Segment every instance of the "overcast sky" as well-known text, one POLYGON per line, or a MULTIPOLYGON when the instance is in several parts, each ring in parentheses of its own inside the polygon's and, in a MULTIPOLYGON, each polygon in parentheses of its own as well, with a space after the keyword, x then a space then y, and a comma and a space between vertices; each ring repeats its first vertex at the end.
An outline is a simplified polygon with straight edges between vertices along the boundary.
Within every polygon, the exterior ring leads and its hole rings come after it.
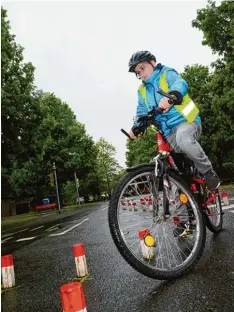
POLYGON ((156 55, 158 61, 165 65, 175 68, 180 72, 184 71, 184 66, 197 63, 208 66, 216 58, 208 47, 201 45, 203 34, 191 26, 192 20, 196 18, 196 11, 206 6, 207 1, 178 1, 130 2, 119 1, 115 2, 45 1, 14 1, 6 0, 1 3, 8 12, 8 17, 17 42, 25 48, 24 53, 25 61, 31 61, 36 68, 35 75, 35 83, 37 87, 47 92, 53 92, 64 101, 68 103, 76 115, 78 120, 86 125, 87 133, 91 135, 96 142, 101 136, 115 146, 117 152, 116 157, 121 166, 125 167, 126 138, 120 131, 122 127, 128 131, 132 125, 132 119, 136 112, 137 98, 137 90, 139 82, 133 74, 128 73, 128 62, 131 55, 138 50, 149 50, 156 55))

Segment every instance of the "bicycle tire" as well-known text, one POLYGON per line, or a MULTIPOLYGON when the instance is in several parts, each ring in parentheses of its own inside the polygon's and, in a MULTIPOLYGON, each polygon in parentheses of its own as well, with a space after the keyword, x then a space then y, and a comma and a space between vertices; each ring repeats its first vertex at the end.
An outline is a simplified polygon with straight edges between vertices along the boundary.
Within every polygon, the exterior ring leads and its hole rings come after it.
POLYGON ((221 199, 219 193, 217 197, 217 202, 216 202, 219 206, 219 211, 218 213, 220 217, 220 221, 218 225, 216 225, 212 222, 212 218, 209 218, 205 211, 204 213, 206 217, 206 225, 209 230, 213 233, 220 233, 222 231, 223 225, 223 215, 221 199))
POLYGON ((118 207, 122 190, 124 189, 128 182, 136 176, 143 173, 150 174, 152 173, 152 166, 146 166, 139 167, 123 176, 114 191, 109 205, 108 214, 108 219, 110 231, 114 242, 118 250, 125 260, 135 269, 142 274, 146 276, 154 279, 163 280, 168 280, 177 278, 186 273, 192 270, 192 269, 198 262, 202 255, 205 246, 206 234, 206 228, 203 215, 189 188, 183 180, 179 176, 172 172, 168 174, 169 178, 175 181, 180 187, 188 197, 190 202, 193 206, 197 213, 197 218, 199 223, 200 233, 198 240, 197 246, 191 257, 190 261, 186 265, 170 271, 164 271, 150 268, 143 263, 138 258, 134 256, 127 246, 121 234, 121 229, 119 228, 118 217, 118 207))

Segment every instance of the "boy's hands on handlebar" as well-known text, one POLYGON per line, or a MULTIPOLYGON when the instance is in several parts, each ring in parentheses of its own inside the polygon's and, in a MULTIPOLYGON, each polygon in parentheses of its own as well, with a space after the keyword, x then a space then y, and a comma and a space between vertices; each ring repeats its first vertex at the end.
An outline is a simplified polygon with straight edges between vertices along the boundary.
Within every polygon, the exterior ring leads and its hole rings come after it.
POLYGON ((153 125, 157 127, 158 125, 156 121, 154 120, 157 115, 161 113, 166 112, 174 105, 178 105, 182 103, 183 97, 178 91, 172 91, 168 93, 162 92, 164 91, 159 90, 156 92, 164 96, 161 100, 157 108, 153 107, 146 115, 138 116, 134 117, 136 118, 135 120, 138 124, 138 125, 133 126, 129 133, 127 133, 124 129, 120 129, 129 139, 134 140, 142 136, 143 136, 144 133, 147 127, 152 124, 153 125))
POLYGON ((163 112, 166 112, 174 105, 169 103, 170 100, 167 98, 165 97, 161 99, 159 104, 159 108, 163 110, 163 112))
POLYGON ((174 105, 180 105, 182 103, 183 99, 183 97, 181 93, 177 91, 172 91, 168 93, 170 94, 166 94, 162 92, 157 92, 165 96, 166 97, 162 98, 159 104, 159 108, 165 112, 166 112, 174 105))
POLYGON ((135 140, 137 138, 134 134, 132 130, 130 130, 129 135, 132 140, 135 140))
POLYGON ((142 125, 140 126, 133 126, 129 133, 130 138, 134 140, 135 139, 140 137, 143 136, 145 129, 146 128, 142 125))

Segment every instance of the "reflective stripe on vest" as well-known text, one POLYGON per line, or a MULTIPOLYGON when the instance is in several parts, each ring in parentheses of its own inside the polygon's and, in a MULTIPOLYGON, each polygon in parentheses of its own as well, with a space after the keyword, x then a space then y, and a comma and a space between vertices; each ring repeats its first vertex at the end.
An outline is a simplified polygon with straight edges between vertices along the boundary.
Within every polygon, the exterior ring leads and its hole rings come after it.
POLYGON ((139 91, 141 95, 143 98, 145 104, 149 112, 149 107, 147 102, 146 93, 146 88, 142 83, 139 88, 139 91))
MULTIPOLYGON (((195 119, 197 115, 199 112, 199 110, 192 100, 190 98, 188 94, 189 93, 186 93, 181 104, 180 105, 176 105, 174 106, 177 110, 180 113, 184 116, 189 123, 192 123, 195 119)), ((160 88, 161 88, 163 92, 168 92, 169 89, 168 84, 166 80, 166 69, 160 77, 160 88)), ((139 86, 139 91, 141 95, 148 110, 149 110, 149 107, 147 101, 146 92, 146 88, 143 84, 139 86)))

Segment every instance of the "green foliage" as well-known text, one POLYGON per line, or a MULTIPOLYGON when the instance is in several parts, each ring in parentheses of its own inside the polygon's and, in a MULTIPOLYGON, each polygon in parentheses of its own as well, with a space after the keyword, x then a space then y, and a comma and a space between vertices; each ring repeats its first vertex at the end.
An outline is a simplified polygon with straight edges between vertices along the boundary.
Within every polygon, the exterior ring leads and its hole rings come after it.
POLYGON ((45 93, 34 86, 34 66, 30 63, 24 63, 23 56, 23 48, 15 42, 15 36, 11 34, 10 24, 7 18, 7 12, 2 7, 1 12, 2 17, 1 24, 2 35, 1 39, 2 49, 2 74, 1 78, 2 88, 1 98, 2 104, 2 196, 22 196, 33 195, 39 198, 47 196, 50 191, 49 180, 49 175, 52 171, 53 163, 55 161, 59 186, 63 185, 62 190, 63 195, 73 202, 76 197, 75 186, 73 189, 74 170, 81 182, 81 192, 86 195, 100 196, 105 184, 103 180, 103 172, 107 175, 110 187, 118 164, 112 157, 115 152, 114 148, 106 142, 107 150, 101 150, 101 145, 96 146, 93 140, 87 133, 84 125, 79 122, 68 104, 64 102, 52 93, 45 93), (105 166, 105 171, 101 171, 102 166, 105 166), (101 154, 105 159, 103 163, 101 154), (98 151, 100 155, 97 161, 98 151))
POLYGON ((104 183, 101 178, 97 171, 97 167, 95 167, 95 169, 93 171, 89 172, 88 176, 80 181, 80 196, 82 196, 83 197, 92 195, 94 198, 95 199, 99 199, 101 195, 101 191, 106 188, 105 187, 104 183))
POLYGON ((123 169, 119 171, 113 178, 111 184, 111 189, 113 190, 117 185, 122 177, 127 173, 126 169, 123 169))
MULTIPOLYGON (((2 178, 2 191, 8 193, 9 193, 12 187, 13 191, 18 191, 18 182, 14 183, 15 179, 18 181, 21 175, 18 164, 22 164, 22 159, 25 152, 25 144, 24 139, 37 120, 37 103, 32 96, 34 89, 33 81, 34 79, 34 68, 32 64, 23 62, 23 48, 19 45, 15 43, 15 36, 10 33, 10 26, 5 9, 1 8, 1 63, 2 67, 1 78, 1 83, 2 87, 1 94, 1 114, 2 130, 1 134, 2 152, 2 169, 3 173, 2 178)), ((22 181, 33 178, 27 171, 31 166, 31 162, 22 168, 22 181)))
POLYGON ((111 194, 111 191, 113 187, 111 182, 116 179, 115 178, 121 168, 118 164, 118 163, 114 157, 116 153, 115 147, 114 146, 110 144, 102 138, 100 138, 96 145, 98 153, 97 154, 97 171, 100 178, 104 183, 107 187, 105 189, 108 194, 111 194))
POLYGON ((150 162, 151 159, 156 156, 157 152, 156 132, 154 128, 148 128, 144 135, 144 136, 141 137, 133 141, 128 140, 127 142, 126 163, 128 167, 129 167, 142 163, 146 163, 150 162))
POLYGON ((215 2, 209 0, 206 8, 198 10, 196 19, 192 21, 192 26, 200 29, 203 33, 203 39, 202 44, 207 45, 211 48, 213 52, 218 53, 219 55, 224 57, 225 61, 232 60, 233 62, 234 48, 233 50, 234 42, 234 1, 222 1, 220 5, 216 6, 215 2))
POLYGON ((193 26, 203 31, 204 39, 202 43, 209 46, 213 51, 219 54, 220 58, 212 65, 214 72, 209 75, 209 81, 207 81, 204 87, 206 90, 204 98, 207 101, 200 106, 206 105, 202 110, 202 116, 204 121, 204 125, 203 129, 204 133, 202 141, 208 154, 217 170, 222 177, 232 179, 234 174, 233 168, 234 160, 234 106, 233 102, 234 92, 234 2, 230 1, 223 1, 219 6, 215 6, 215 2, 209 1, 206 8, 198 11, 197 17, 192 23, 193 26))
POLYGON ((77 195, 76 190, 75 181, 68 181, 62 185, 62 187, 61 194, 63 199, 67 201, 67 204, 70 205, 76 204, 77 195))

